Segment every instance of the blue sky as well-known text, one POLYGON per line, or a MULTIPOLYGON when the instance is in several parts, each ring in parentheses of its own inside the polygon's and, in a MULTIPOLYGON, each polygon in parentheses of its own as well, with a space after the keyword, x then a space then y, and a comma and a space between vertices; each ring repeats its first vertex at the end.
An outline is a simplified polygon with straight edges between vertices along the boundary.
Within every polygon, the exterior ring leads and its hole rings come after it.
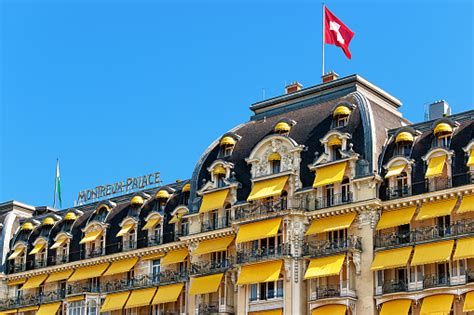
MULTIPOLYGON (((36 205, 52 205, 55 159, 60 158, 64 207, 71 206, 80 190, 118 181, 128 177, 160 171, 165 182, 189 178, 195 163, 208 144, 234 126, 249 119, 249 105, 262 99, 262 89, 267 97, 282 94, 285 84, 297 80, 307 87, 320 83, 321 61, 321 2, 315 1, 85 1, 0 0, 0 202, 13 199, 36 205)), ((327 6, 356 33, 350 47, 353 58, 350 62, 336 46, 326 46, 326 70, 334 70, 342 76, 358 73, 403 101, 403 115, 414 122, 422 121, 424 105, 439 99, 447 100, 455 112, 472 109, 474 102, 474 50, 474 7, 470 1, 339 1, 326 1, 327 6)))

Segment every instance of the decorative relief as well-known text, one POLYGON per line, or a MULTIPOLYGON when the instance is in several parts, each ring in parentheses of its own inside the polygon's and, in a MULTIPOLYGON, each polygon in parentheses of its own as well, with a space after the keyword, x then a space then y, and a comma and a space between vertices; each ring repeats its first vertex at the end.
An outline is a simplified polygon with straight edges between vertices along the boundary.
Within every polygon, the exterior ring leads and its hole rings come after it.
POLYGON ((352 255, 352 259, 356 270, 356 274, 359 275, 361 274, 361 256, 360 252, 353 252, 352 255))
POLYGON ((291 260, 287 259, 289 260, 284 260, 285 280, 287 282, 291 280, 291 260))
POLYGON ((360 211, 358 216, 357 217, 357 222, 359 230, 360 228, 361 230, 363 226, 369 225, 372 229, 374 229, 379 219, 379 213, 377 210, 373 209, 366 209, 360 211))
POLYGON ((280 167, 282 172, 285 171, 299 171, 300 159, 295 152, 290 151, 289 147, 283 143, 283 141, 279 139, 272 139, 270 145, 265 149, 263 153, 259 158, 259 160, 253 163, 252 169, 253 173, 253 177, 258 177, 268 175, 270 174, 270 164, 267 158, 273 153, 278 153, 281 157, 281 163, 280 167))

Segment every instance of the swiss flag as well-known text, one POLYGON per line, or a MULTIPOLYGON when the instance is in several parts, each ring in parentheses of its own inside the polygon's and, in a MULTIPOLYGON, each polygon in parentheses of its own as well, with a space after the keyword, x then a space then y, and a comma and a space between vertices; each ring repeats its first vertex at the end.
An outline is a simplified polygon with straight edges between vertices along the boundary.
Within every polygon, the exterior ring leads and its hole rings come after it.
POLYGON ((351 59, 351 54, 349 50, 349 44, 355 34, 330 11, 325 6, 324 19, 325 20, 324 27, 324 42, 328 44, 332 44, 342 48, 347 58, 351 59))

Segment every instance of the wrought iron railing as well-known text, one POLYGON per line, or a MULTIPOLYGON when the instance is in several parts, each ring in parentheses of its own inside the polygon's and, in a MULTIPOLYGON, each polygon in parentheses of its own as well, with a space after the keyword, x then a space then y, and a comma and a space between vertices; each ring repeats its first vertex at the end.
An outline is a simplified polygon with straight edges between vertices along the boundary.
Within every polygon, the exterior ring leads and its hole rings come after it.
POLYGON ((427 179, 425 182, 426 188, 426 190, 430 192, 435 191, 446 189, 452 187, 452 182, 451 178, 441 176, 435 178, 431 180, 427 179))
POLYGON ((404 292, 408 290, 408 286, 406 282, 407 281, 394 280, 390 280, 388 281, 384 281, 382 288, 382 292, 383 294, 400 292, 404 292))
POLYGON ((444 286, 448 286, 450 283, 450 279, 448 275, 436 274, 427 274, 429 275, 424 275, 423 280, 423 288, 430 288, 444 286))
POLYGON ((218 314, 219 312, 219 303, 217 302, 209 302, 207 303, 203 303, 199 304, 198 309, 198 314, 201 315, 214 314, 218 314))
POLYGON ((440 226, 431 226, 419 228, 405 232, 400 232, 380 233, 375 236, 375 247, 378 248, 394 247, 404 245, 408 245, 433 240, 449 238, 456 238, 460 236, 474 234, 474 219, 466 219, 464 220, 460 220, 450 225, 440 226))
POLYGON ((227 259, 219 261, 205 261, 191 264, 190 270, 190 274, 192 275, 217 273, 222 272, 224 272, 231 267, 231 259, 227 259))
POLYGON ((34 263, 34 269, 37 269, 42 268, 47 266, 47 260, 45 259, 43 260, 35 260, 34 263))
POLYGON ((263 260, 283 257, 291 255, 291 248, 290 244, 280 244, 275 246, 266 248, 248 249, 241 249, 237 251, 236 262, 238 264, 259 261, 263 260))
POLYGON ((122 251, 126 251, 133 250, 137 248, 137 242, 133 241, 124 241, 120 243, 119 244, 119 250, 122 251))
POLYGON ((341 193, 328 195, 328 196, 316 198, 315 209, 315 210, 325 208, 341 205, 346 204, 353 202, 353 197, 351 192, 348 192, 343 194, 341 193))
POLYGON ((311 295, 310 300, 315 300, 329 298, 340 297, 341 295, 340 285, 328 285, 324 286, 319 286, 313 291, 311 295))
POLYGON ((305 195, 291 198, 287 197, 283 197, 275 198, 271 200, 257 200, 250 203, 244 204, 236 207, 233 219, 238 220, 252 218, 260 216, 268 215, 277 214, 282 211, 289 210, 294 210, 307 211, 314 210, 315 198, 312 194, 307 194, 305 195))
POLYGON ((81 257, 82 259, 89 258, 99 257, 104 255, 105 254, 104 249, 103 247, 99 247, 92 250, 88 249, 90 250, 81 251, 81 257))
POLYGON ((397 187, 391 187, 387 188, 387 193, 386 191, 387 199, 392 200, 390 199, 395 199, 411 195, 411 187, 407 185, 403 185, 405 186, 397 187))
POLYGON ((24 295, 17 297, 0 300, 0 310, 5 310, 31 306, 63 300, 65 296, 65 292, 62 290, 57 290, 55 291, 50 291, 44 292, 40 294, 32 294, 24 295))
POLYGON ((69 284, 67 287, 67 295, 72 295, 86 293, 97 293, 101 292, 100 287, 99 285, 72 283, 74 284, 69 284))
POLYGON ((163 241, 162 237, 160 236, 152 236, 147 238, 147 245, 150 246, 154 246, 161 245, 163 241))
POLYGON ((54 256, 50 256, 51 259, 50 260, 52 265, 56 265, 63 264, 69 262, 69 255, 56 255, 54 256))
POLYGON ((215 220, 208 220, 202 223, 201 228, 201 232, 205 232, 212 231, 220 229, 229 227, 231 226, 230 221, 230 219, 226 218, 221 218, 223 219, 215 220))
POLYGON ((15 263, 10 265, 10 273, 12 273, 21 272, 26 270, 26 264, 15 264, 15 263))
POLYGON ((350 236, 344 239, 331 241, 332 240, 325 240, 313 241, 304 243, 302 248, 303 256, 317 257, 331 255, 338 253, 345 252, 349 250, 362 250, 361 237, 359 236, 350 236))
POLYGON ((101 284, 99 291, 103 293, 109 293, 139 288, 143 288, 160 285, 182 282, 187 281, 189 278, 187 271, 179 272, 169 271, 165 271, 160 273, 142 274, 138 275, 130 279, 112 280, 101 284))

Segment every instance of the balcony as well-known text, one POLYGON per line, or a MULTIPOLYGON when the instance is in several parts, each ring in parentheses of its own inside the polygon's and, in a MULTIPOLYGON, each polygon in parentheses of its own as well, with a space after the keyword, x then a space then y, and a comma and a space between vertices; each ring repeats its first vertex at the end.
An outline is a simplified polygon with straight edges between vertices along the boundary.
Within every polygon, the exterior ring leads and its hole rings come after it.
POLYGON ((37 269, 42 268, 47 266, 47 260, 45 259, 41 260, 35 260, 34 265, 34 269, 37 269))
POLYGON ((319 257, 332 255, 349 251, 350 250, 355 250, 362 251, 361 236, 350 236, 346 239, 333 241, 329 240, 324 240, 304 243, 302 248, 303 256, 314 257, 319 257))
POLYGON ((26 264, 22 263, 13 263, 15 264, 11 264, 9 268, 10 273, 16 273, 21 272, 26 270, 26 264))
POLYGON ((119 244, 119 250, 124 252, 126 251, 133 250, 137 248, 137 242, 133 241, 124 241, 120 243, 119 244))
POLYGON ((5 310, 18 308, 31 306, 53 302, 59 301, 65 298, 65 292, 62 290, 58 290, 54 291, 48 291, 38 295, 36 294, 24 295, 19 297, 1 300, 0 301, 0 309, 1 311, 5 310))
POLYGON ((69 255, 54 255, 56 256, 52 256, 48 257, 50 258, 51 265, 58 265, 66 263, 70 262, 69 261, 69 255))
POLYGON ((340 285, 328 285, 324 286, 318 286, 311 294, 310 300, 312 301, 322 299, 330 298, 341 297, 341 290, 340 285))
POLYGON ((162 237, 160 236, 152 236, 147 238, 147 246, 154 246, 161 245, 163 241, 162 237))
MULTIPOLYGON (((165 271, 157 274, 144 274, 138 275, 131 279, 113 280, 103 283, 102 283, 98 292, 105 293, 109 293, 133 289, 169 284, 187 281, 189 279, 187 271, 178 272, 174 271, 165 271)), ((82 292, 88 292, 87 290, 82 292)))
POLYGON ((223 219, 215 220, 208 220, 202 223, 201 228, 201 233, 226 228, 231 226, 230 221, 228 218, 221 218, 223 219))
POLYGON ((200 275, 225 272, 226 270, 230 268, 231 264, 231 259, 224 259, 226 260, 218 261, 205 261, 191 264, 190 273, 192 275, 200 275))
POLYGON ((97 285, 86 284, 82 285, 75 283, 77 284, 71 284, 67 286, 67 295, 74 295, 86 293, 97 293, 101 292, 100 287, 97 285))
POLYGON ((346 204, 354 202, 353 201, 353 197, 351 192, 347 192, 349 193, 341 194, 342 193, 336 194, 332 194, 324 197, 316 198, 315 201, 315 210, 346 204))
POLYGON ((433 240, 450 239, 466 235, 474 234, 474 219, 467 219, 458 221, 450 225, 444 226, 432 226, 420 228, 401 233, 397 232, 385 233, 379 234, 375 236, 375 248, 385 248, 416 244, 433 240))
POLYGON ((208 302, 210 303, 205 303, 199 304, 197 314, 201 315, 214 314, 220 314, 219 311, 219 303, 217 302, 208 302))
POLYGON ((386 193, 387 199, 390 200, 396 199, 408 196, 412 195, 411 194, 411 187, 407 185, 403 185, 405 186, 397 187, 391 187, 387 188, 386 193))
POLYGON ((382 293, 384 294, 400 292, 404 292, 408 291, 408 286, 406 282, 407 281, 394 280, 390 280, 388 281, 384 281, 382 288, 382 293))
POLYGON ((82 259, 98 257, 102 256, 106 253, 104 253, 104 248, 102 247, 97 247, 99 248, 84 250, 86 251, 81 251, 81 257, 82 259))
POLYGON ((424 289, 438 287, 449 286, 450 282, 450 279, 448 275, 436 274, 428 274, 430 275, 425 275, 423 278, 423 287, 424 289))
POLYGON ((440 176, 431 180, 427 180, 425 181, 426 187, 426 191, 430 192, 447 189, 452 187, 452 182, 451 178, 440 176))
POLYGON ((277 215, 279 212, 289 210, 295 210, 306 211, 310 210, 311 199, 310 196, 302 196, 293 198, 283 197, 277 198, 270 200, 259 200, 236 207, 235 213, 233 219, 236 220, 241 220, 250 219, 261 216, 273 215, 277 215))
POLYGON ((237 251, 236 263, 239 264, 254 262, 277 258, 280 258, 291 255, 291 249, 290 244, 280 244, 274 247, 253 249, 242 249, 237 251))

